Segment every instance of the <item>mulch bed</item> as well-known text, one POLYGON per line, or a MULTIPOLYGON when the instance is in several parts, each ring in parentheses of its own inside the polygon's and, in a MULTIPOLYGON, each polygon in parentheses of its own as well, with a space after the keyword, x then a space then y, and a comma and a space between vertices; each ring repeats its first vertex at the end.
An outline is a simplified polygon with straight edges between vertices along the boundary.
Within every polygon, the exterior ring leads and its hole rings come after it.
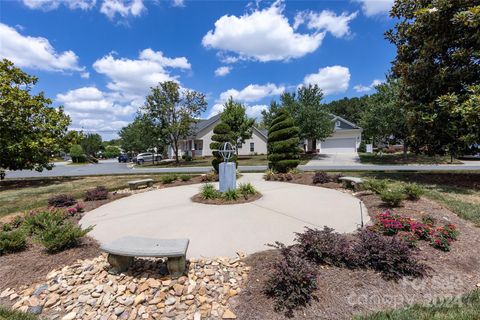
MULTIPOLYGON (((458 241, 453 242, 451 252, 443 252, 431 247, 426 241, 419 241, 417 254, 420 261, 430 267, 428 274, 424 279, 403 279, 397 282, 384 280, 380 274, 370 270, 351 270, 343 268, 321 266, 317 281, 319 289, 315 292, 318 299, 306 308, 295 312, 294 319, 349 319, 355 315, 381 310, 396 308, 415 303, 426 303, 436 299, 456 296, 474 290, 480 281, 480 230, 442 206, 432 201, 423 198, 415 202, 405 201, 402 207, 394 209, 394 212, 417 219, 427 214, 432 216, 437 220, 437 224, 454 223, 460 232, 458 241)), ((251 266, 251 272, 245 288, 235 301, 234 310, 238 319, 259 320, 288 319, 285 315, 274 311, 273 302, 263 294, 263 286, 270 273, 270 267, 272 260, 280 258, 277 250, 270 250, 253 254, 246 258, 247 265, 251 266)), ((355 195, 364 202, 371 216, 386 210, 377 195, 365 191, 355 195)), ((302 177, 289 182, 304 181, 311 185, 311 177, 302 177)), ((324 184, 317 186, 328 187, 324 184)))
POLYGON ((235 200, 227 200, 222 198, 212 199, 203 199, 202 195, 201 194, 197 194, 190 198, 194 202, 205 204, 214 205, 229 205, 247 203, 255 201, 261 198, 263 194, 259 193, 256 193, 258 194, 247 196, 249 197, 239 197, 239 199, 235 200))

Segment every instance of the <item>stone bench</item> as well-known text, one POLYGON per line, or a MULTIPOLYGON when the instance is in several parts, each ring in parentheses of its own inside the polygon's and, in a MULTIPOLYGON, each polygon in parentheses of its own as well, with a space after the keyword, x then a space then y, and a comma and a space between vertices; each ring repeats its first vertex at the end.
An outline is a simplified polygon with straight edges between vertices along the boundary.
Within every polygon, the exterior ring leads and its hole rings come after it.
POLYGON ((134 190, 138 189, 139 186, 146 185, 147 187, 151 187, 153 184, 153 179, 142 179, 144 180, 129 181, 128 183, 130 190, 134 190))
POLYGON ((358 186, 359 185, 363 183, 363 179, 358 177, 352 177, 344 176, 346 177, 341 177, 337 179, 341 181, 342 181, 346 187, 350 187, 354 189, 355 190, 357 190, 358 186))
POLYGON ((125 236, 101 246, 101 250, 108 253, 108 261, 112 267, 110 273, 120 273, 126 271, 133 263, 135 257, 147 257, 168 258, 167 263, 168 270, 171 276, 177 278, 184 274, 186 266, 186 254, 189 243, 189 239, 157 239, 129 236, 125 236))

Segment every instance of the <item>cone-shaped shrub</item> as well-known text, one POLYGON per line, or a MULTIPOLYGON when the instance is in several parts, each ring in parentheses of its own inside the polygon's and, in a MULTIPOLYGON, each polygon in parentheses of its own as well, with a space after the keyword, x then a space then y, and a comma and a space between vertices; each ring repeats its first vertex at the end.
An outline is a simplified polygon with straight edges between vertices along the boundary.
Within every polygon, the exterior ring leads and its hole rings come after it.
MULTIPOLYGON (((222 122, 215 126, 213 130, 212 141, 210 144, 210 150, 218 150, 222 147, 225 142, 229 142, 233 144, 231 131, 230 126, 222 122)), ((212 166, 218 174, 219 168, 219 163, 223 162, 223 158, 218 151, 212 151, 214 158, 212 161, 212 166)), ((236 162, 236 156, 234 155, 230 158, 229 162, 236 162)))
POLYGON ((294 121, 287 111, 281 109, 274 118, 268 132, 268 153, 269 167, 277 172, 286 173, 289 169, 297 167, 299 163, 299 129, 294 125, 294 121))

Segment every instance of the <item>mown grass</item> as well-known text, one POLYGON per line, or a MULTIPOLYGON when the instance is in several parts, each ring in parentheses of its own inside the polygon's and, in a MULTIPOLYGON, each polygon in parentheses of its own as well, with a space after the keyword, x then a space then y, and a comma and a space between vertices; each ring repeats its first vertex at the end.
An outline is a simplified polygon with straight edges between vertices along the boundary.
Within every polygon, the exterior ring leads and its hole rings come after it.
POLYGON ((455 299, 447 299, 430 303, 425 305, 417 304, 405 308, 380 312, 375 313, 368 315, 354 317, 355 320, 431 320, 472 320, 480 318, 480 290, 477 290, 455 299))
POLYGON ((163 174, 158 174, 154 175, 119 175, 103 176, 69 177, 36 178, 28 179, 6 179, 0 183, 0 217, 19 212, 23 212, 45 206, 49 197, 56 194, 64 193, 72 195, 78 199, 82 199, 86 190, 100 185, 105 187, 112 191, 128 187, 127 182, 129 181, 147 178, 152 178, 156 182, 160 182, 163 174))
POLYGON ((452 163, 450 156, 435 156, 435 157, 424 155, 417 155, 408 153, 406 157, 401 153, 395 153, 391 154, 385 153, 381 155, 376 153, 359 153, 360 162, 367 164, 388 164, 392 165, 399 164, 461 164, 461 161, 454 159, 452 163))
POLYGON ((12 311, 3 307, 0 306, 0 320, 39 320, 39 318, 33 314, 29 314, 17 311, 12 311))

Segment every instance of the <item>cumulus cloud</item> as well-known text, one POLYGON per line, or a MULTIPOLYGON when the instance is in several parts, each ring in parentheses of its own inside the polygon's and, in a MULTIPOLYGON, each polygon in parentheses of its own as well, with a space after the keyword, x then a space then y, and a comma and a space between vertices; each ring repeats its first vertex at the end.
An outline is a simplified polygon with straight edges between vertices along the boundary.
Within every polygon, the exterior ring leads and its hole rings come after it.
MULTIPOLYGON (((246 106, 245 104, 246 112, 246 113, 248 117, 257 119, 261 117, 261 112, 268 109, 268 105, 251 105, 251 106, 247 104, 246 106)), ((224 104, 218 103, 214 105, 213 105, 208 115, 209 118, 222 112, 223 112, 224 108, 224 104)))
POLYGON ((337 15, 333 12, 329 10, 324 10, 320 12, 315 12, 311 11, 307 12, 300 12, 296 15, 294 23, 294 28, 298 29, 300 25, 306 24, 306 27, 311 30, 325 30, 331 33, 335 37, 339 38, 347 36, 351 34, 349 23, 357 16, 357 12, 349 14, 347 12, 343 12, 341 15, 337 15))
POLYGON ((368 92, 374 89, 375 89, 376 86, 380 85, 383 81, 378 79, 374 79, 370 85, 356 85, 353 87, 356 92, 363 93, 368 92))
POLYGON ((177 7, 184 7, 185 5, 184 0, 173 0, 172 2, 172 6, 177 7))
POLYGON ((227 66, 221 66, 215 70, 215 75, 220 77, 229 74, 231 70, 231 67, 227 66))
POLYGON ((388 13, 392 7, 394 0, 356 0, 356 1, 361 3, 363 13, 367 16, 373 16, 375 15, 388 13))
POLYGON ((297 33, 283 14, 284 7, 281 1, 277 1, 271 7, 261 10, 256 10, 250 13, 238 17, 233 15, 224 15, 215 22, 215 28, 211 30, 203 37, 202 42, 203 46, 234 53, 241 59, 252 59, 265 62, 268 61, 278 61, 301 57, 316 50, 320 45, 324 37, 324 32, 318 32, 303 34, 297 33))
POLYGON ((136 17, 141 15, 146 9, 145 4, 144 6, 143 0, 104 0, 100 8, 100 12, 106 15, 109 19, 113 20, 117 16, 123 18, 127 18, 130 16, 136 17))
POLYGON ((320 68, 318 72, 306 75, 304 79, 304 85, 314 84, 318 85, 322 89, 324 94, 326 95, 343 92, 347 90, 349 85, 350 77, 350 73, 348 68, 341 66, 335 65, 337 66, 329 66, 324 68, 320 68))
POLYGON ((146 49, 139 53, 139 59, 117 58, 111 53, 94 62, 93 67, 98 73, 106 75, 111 81, 106 85, 110 90, 120 92, 123 94, 127 94, 143 96, 148 92, 149 88, 156 85, 160 82, 172 80, 176 81, 177 76, 172 76, 166 68, 190 69, 191 65, 185 57, 175 58, 170 58, 163 56, 163 52, 146 49))
POLYGON ((224 102, 228 100, 231 96, 235 100, 243 102, 253 102, 258 101, 266 97, 278 95, 282 94, 285 90, 285 86, 278 86, 272 83, 268 83, 264 85, 251 84, 242 89, 243 90, 230 89, 221 93, 220 96, 219 101, 224 102))
POLYGON ((63 5, 72 10, 76 9, 87 10, 91 9, 96 5, 96 0, 23 0, 24 5, 31 9, 37 9, 41 10, 48 11, 56 9, 61 5, 63 5))
POLYGON ((0 23, 0 57, 8 59, 14 62, 17 66, 49 71, 83 71, 85 67, 80 67, 78 63, 78 57, 74 52, 70 50, 62 52, 57 52, 50 43, 48 39, 41 37, 37 37, 25 36, 21 34, 15 29, 4 24, 0 23))

